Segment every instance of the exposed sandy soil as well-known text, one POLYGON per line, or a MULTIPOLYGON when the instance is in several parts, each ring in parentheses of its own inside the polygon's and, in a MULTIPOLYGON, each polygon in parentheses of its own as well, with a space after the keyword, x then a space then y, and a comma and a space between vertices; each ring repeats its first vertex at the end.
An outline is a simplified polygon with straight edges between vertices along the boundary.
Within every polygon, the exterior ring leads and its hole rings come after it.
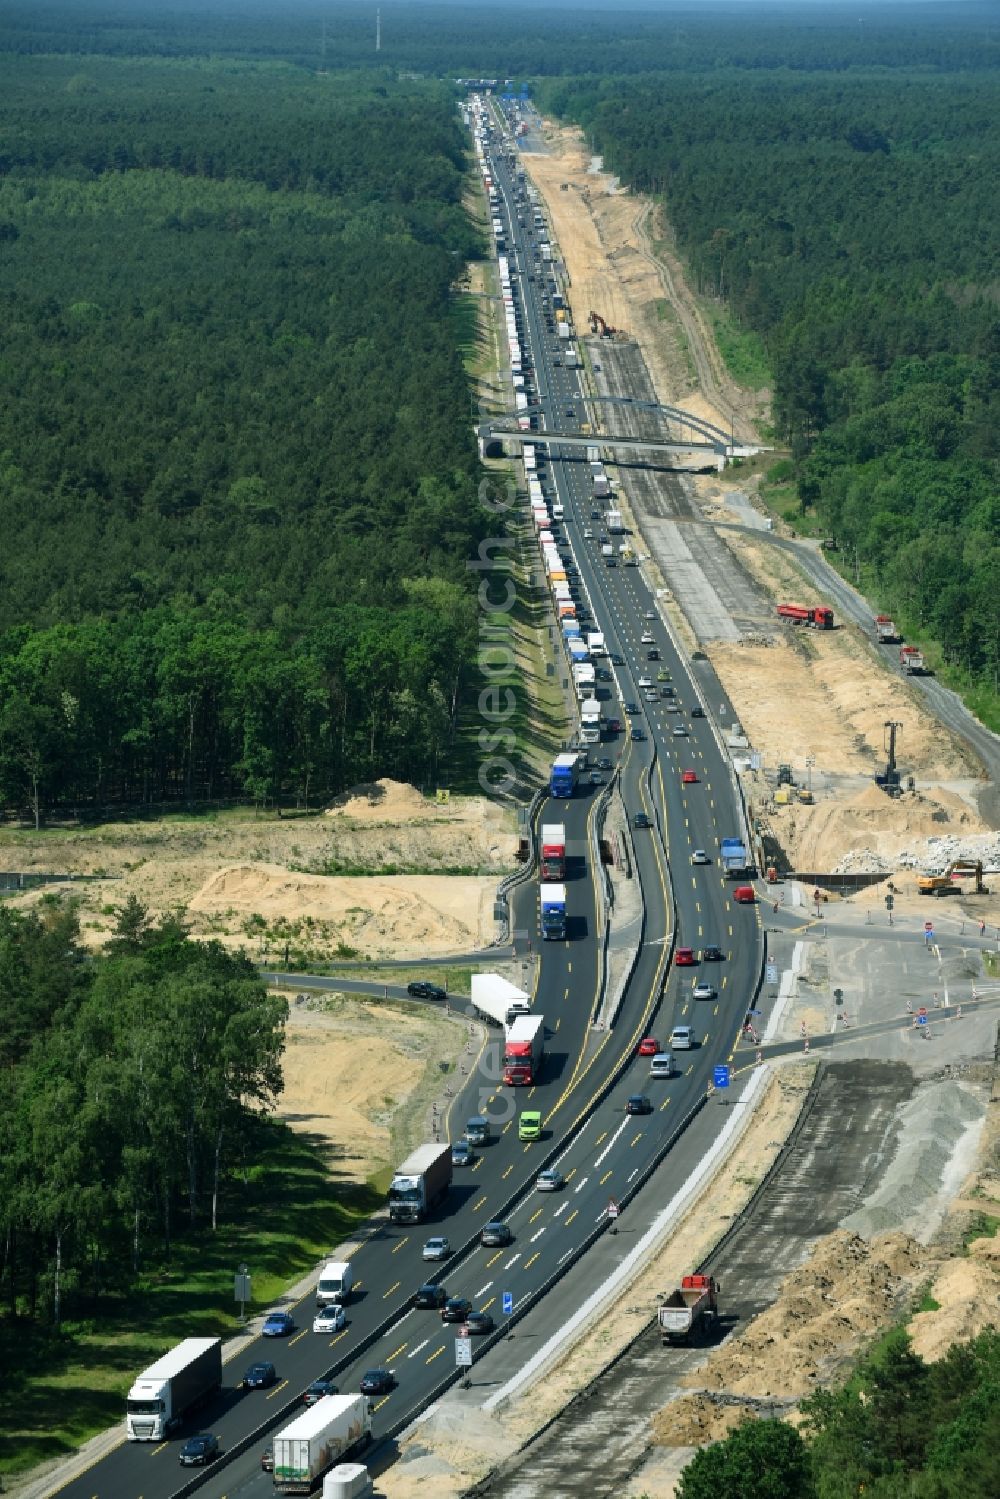
POLYGON ((524 154, 522 164, 543 197, 570 280, 570 303, 578 332, 586 333, 591 309, 639 341, 660 399, 666 403, 677 404, 728 429, 733 412, 749 432, 748 417, 760 414, 768 393, 748 393, 730 381, 684 278, 682 266, 664 245, 658 244, 659 264, 652 254, 651 236, 657 236, 651 203, 620 189, 610 174, 590 172, 591 159, 578 129, 547 124, 544 133, 550 154, 524 154))
MULTIPOLYGON (((981 831, 984 825, 962 797, 940 787, 905 795, 894 801, 871 782, 855 794, 828 796, 821 794, 813 806, 790 804, 786 807, 775 807, 770 817, 771 826, 799 870, 830 870, 849 852, 860 847, 874 847, 892 868, 901 852, 912 847, 917 839, 948 834, 962 835, 981 831)), ((905 876, 912 886, 913 875, 905 876)))
POLYGON ((292 1128, 320 1140, 332 1174, 340 1181, 363 1182, 392 1161, 391 1130, 399 1130, 399 1114, 408 1104, 419 1111, 421 1086, 430 1063, 436 1072, 439 1058, 460 1053, 466 1039, 466 1025, 423 1007, 393 1006, 389 1019, 382 1008, 352 997, 296 1004, 294 995, 289 993, 290 1009, 286 1030, 285 1089, 276 1111, 292 1128))
POLYGON ((257 819, 251 813, 202 819, 108 825, 76 832, 0 834, 1 856, 7 869, 99 876, 84 883, 53 885, 14 899, 14 904, 31 905, 53 890, 71 894, 80 904, 85 939, 99 946, 113 929, 116 909, 133 893, 154 915, 182 912, 194 935, 214 937, 230 946, 249 945, 257 956, 262 943, 280 954, 289 940, 295 950, 317 958, 336 954, 338 943, 372 957, 458 952, 477 946, 493 937, 492 900, 497 875, 512 867, 516 845, 512 815, 484 798, 457 797, 442 805, 424 798, 412 787, 386 780, 345 795, 326 814, 307 818, 257 819), (324 868, 416 869, 420 874, 323 875, 324 868), (451 869, 478 869, 477 875, 435 873, 451 869))

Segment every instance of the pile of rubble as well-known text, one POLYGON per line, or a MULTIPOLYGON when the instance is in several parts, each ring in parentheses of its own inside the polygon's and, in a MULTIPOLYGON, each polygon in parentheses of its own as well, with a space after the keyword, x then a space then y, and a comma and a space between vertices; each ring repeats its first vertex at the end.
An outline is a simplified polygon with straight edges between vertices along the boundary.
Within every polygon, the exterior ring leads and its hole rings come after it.
POLYGON ((943 873, 954 860, 965 859, 982 861, 984 872, 1000 872, 1000 833, 990 833, 961 837, 945 835, 928 837, 917 841, 902 850, 891 860, 870 847, 851 849, 836 866, 835 873, 890 873, 895 869, 916 869, 933 873, 943 873))

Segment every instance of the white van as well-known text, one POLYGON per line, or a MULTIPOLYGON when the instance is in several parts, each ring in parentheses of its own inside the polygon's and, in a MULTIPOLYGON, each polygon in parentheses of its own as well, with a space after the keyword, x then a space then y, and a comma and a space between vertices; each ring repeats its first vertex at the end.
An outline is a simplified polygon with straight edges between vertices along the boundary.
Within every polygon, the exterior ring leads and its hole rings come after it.
POLYGON ((660 1052, 653 1056, 650 1063, 650 1077, 654 1079, 670 1078, 673 1074, 673 1060, 670 1052, 660 1052))
POLYGON ((350 1262, 328 1261, 321 1272, 316 1291, 317 1306, 322 1307, 332 1303, 345 1305, 348 1301, 353 1283, 353 1272, 350 1262))
POLYGON ((670 1037, 670 1044, 674 1050, 688 1050, 694 1047, 694 1033, 692 1027, 685 1025, 674 1027, 670 1037))

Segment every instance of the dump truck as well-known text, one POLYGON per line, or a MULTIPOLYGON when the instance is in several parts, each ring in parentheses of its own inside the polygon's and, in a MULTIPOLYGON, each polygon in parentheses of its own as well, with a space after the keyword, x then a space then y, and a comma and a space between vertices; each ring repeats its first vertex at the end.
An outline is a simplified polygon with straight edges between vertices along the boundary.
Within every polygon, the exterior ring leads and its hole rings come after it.
POLYGON ((128 1394, 126 1409, 126 1433, 129 1441, 160 1441, 178 1427, 189 1412, 203 1403, 221 1388, 222 1380, 221 1338, 187 1338, 164 1355, 137 1377, 128 1394))
POLYGON ((417 1148, 396 1171, 388 1192, 389 1217, 392 1222, 417 1223, 446 1195, 452 1180, 452 1164, 451 1147, 447 1144, 426 1144, 417 1148))
POLYGON ((662 1345, 674 1345, 686 1342, 699 1327, 714 1320, 717 1314, 717 1298, 720 1288, 713 1276, 701 1274, 683 1275, 680 1287, 674 1291, 659 1308, 658 1316, 662 1345))
POLYGON ((890 616, 883 614, 875 615, 873 622, 875 636, 877 643, 893 643, 899 638, 894 621, 890 616))
POLYGON ((344 1456, 366 1446, 371 1441, 372 1421, 370 1400, 362 1394, 339 1395, 324 1396, 275 1436, 273 1444, 273 1479, 275 1489, 282 1493, 309 1494, 323 1474, 344 1456))
POLYGON ((804 624, 812 628, 823 629, 832 629, 834 625, 834 618, 832 609, 826 606, 802 606, 786 603, 782 603, 777 606, 777 614, 782 618, 798 624, 804 624))
POLYGON ((902 646, 899 651, 899 661, 901 668, 909 674, 922 674, 925 669, 925 662, 923 654, 919 649, 913 646, 902 646))

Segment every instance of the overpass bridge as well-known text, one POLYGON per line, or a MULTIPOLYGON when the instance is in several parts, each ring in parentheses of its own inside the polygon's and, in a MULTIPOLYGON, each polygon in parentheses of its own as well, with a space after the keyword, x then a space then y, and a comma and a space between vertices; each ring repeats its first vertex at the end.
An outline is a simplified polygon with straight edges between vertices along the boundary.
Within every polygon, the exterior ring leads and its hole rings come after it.
MULTIPOLYGON (((617 434, 603 430, 582 434, 579 429, 547 428, 523 430, 516 426, 517 417, 506 417, 478 425, 477 433, 481 457, 500 456, 505 444, 584 448, 595 445, 610 446, 625 452, 639 451, 694 455, 699 466, 722 470, 732 458, 753 456, 764 449, 757 445, 735 443, 732 435, 710 422, 680 408, 611 396, 587 396, 588 405, 626 406, 629 411, 650 413, 660 418, 668 429, 664 435, 644 436, 617 434)), ((516 415, 545 419, 545 406, 533 405, 516 415)))

